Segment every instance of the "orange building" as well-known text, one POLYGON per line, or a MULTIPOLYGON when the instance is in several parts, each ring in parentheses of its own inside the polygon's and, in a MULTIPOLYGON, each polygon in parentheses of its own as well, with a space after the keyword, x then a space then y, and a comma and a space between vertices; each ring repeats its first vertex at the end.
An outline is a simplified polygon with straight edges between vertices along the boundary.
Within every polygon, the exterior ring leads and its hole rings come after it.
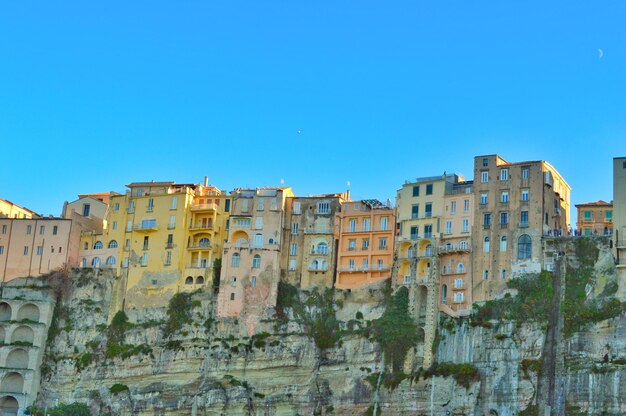
POLYGON ((599 200, 595 202, 590 202, 574 205, 577 209, 577 228, 581 233, 583 235, 612 235, 613 231, 613 205, 603 200, 599 200))
POLYGON ((338 219, 338 231, 337 276, 336 287, 340 289, 351 289, 390 278, 393 261, 395 226, 396 220, 395 210, 391 208, 389 203, 386 205, 377 200, 370 199, 343 203, 338 219))

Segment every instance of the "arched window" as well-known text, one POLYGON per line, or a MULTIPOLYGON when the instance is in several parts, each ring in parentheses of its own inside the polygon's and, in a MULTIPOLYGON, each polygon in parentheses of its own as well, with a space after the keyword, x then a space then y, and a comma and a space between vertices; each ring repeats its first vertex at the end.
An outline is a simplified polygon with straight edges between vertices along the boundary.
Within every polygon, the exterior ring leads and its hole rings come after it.
POLYGON ((199 247, 206 248, 210 246, 210 242, 209 238, 201 238, 199 241, 199 247))
POLYGON ((425 252, 426 256, 431 256, 432 254, 432 244, 431 246, 430 244, 426 246, 425 252))
POLYGON ((261 267, 261 259, 260 255, 256 254, 253 258, 252 264, 252 268, 257 269, 261 267))
POLYGON ((483 244, 483 251, 485 252, 489 252, 490 250, 490 238, 488 237, 484 237, 483 244))
POLYGON ((196 281, 195 283, 200 285, 204 284, 204 277, 202 276, 197 276, 196 281))
POLYGON ((468 248, 468 244, 467 241, 463 240, 459 243, 460 250, 461 249, 466 250, 468 248))
POLYGON ((92 261, 92 267, 97 268, 99 267, 101 262, 99 257, 94 257, 92 261))
POLYGON ((268 242, 270 245, 274 244, 274 240, 273 238, 269 238, 268 242))
POLYGON ((447 302, 447 285, 444 284, 442 287, 442 291, 441 300, 442 304, 446 304, 447 302))
POLYGON ((459 262, 457 266, 457 273, 464 273, 465 271, 464 264, 461 262, 459 262))
POLYGON ((116 260, 114 256, 109 256, 106 260, 106 265, 107 265, 111 266, 116 264, 116 260))
POLYGON ((327 254, 328 248, 328 247, 327 243, 323 242, 320 242, 317 246, 317 253, 320 254, 327 254))
POLYGON ((111 240, 108 245, 109 250, 110 249, 113 249, 118 247, 118 244, 116 240, 111 240))
POLYGON ((532 254, 532 241, 530 236, 526 234, 519 236, 518 243, 518 259, 530 259, 532 254))
POLYGON ((500 240, 500 250, 501 252, 505 252, 507 249, 507 238, 506 236, 502 236, 500 240))
POLYGON ((192 276, 188 276, 185 281, 185 284, 188 285, 189 285, 193 284, 193 280, 194 281, 192 276))
POLYGON ((446 243, 445 248, 447 250, 451 250, 453 247, 454 246, 450 243, 446 243))
POLYGON ((93 247, 93 249, 102 249, 103 247, 103 243, 100 241, 96 241, 96 242, 93 247))
POLYGON ((239 267, 240 263, 240 257, 239 253, 234 253, 232 257, 231 263, 231 267, 239 267))
POLYGON ((244 246, 248 244, 248 240, 245 238, 238 238, 236 242, 236 247, 240 247, 244 246))
POLYGON ((252 276, 251 279, 251 287, 254 288, 256 287, 257 282, 257 278, 256 276, 252 276))

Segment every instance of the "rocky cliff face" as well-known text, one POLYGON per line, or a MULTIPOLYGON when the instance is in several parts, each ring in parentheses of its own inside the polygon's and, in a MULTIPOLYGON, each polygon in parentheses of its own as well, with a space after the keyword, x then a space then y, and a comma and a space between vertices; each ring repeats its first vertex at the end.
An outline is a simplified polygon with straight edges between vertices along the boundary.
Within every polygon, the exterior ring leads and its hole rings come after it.
MULTIPOLYGON (((177 295, 168 308, 127 310, 126 317, 108 312, 117 281, 113 275, 75 275, 71 294, 57 307, 56 336, 49 341, 43 366, 38 404, 85 402, 95 414, 134 415, 296 415, 329 414, 494 415, 537 414, 538 386, 544 364, 543 354, 547 322, 540 319, 534 322, 510 318, 453 320, 442 318, 434 344, 425 346, 421 339, 407 355, 403 374, 391 374, 379 342, 374 341, 372 321, 381 317, 386 306, 383 286, 349 292, 335 292, 330 298, 314 293, 299 293, 300 305, 282 305, 275 318, 261 322, 261 332, 249 338, 244 323, 234 318, 216 319, 214 293, 205 291, 177 295), (438 365, 429 371, 419 368, 425 349, 434 350, 438 365), (338 322, 323 314, 331 309, 338 322)), ((566 414, 626 414, 626 314, 580 326, 563 338, 557 381, 561 383, 562 401, 566 414)), ((586 292, 589 297, 606 292, 591 285, 586 292)), ((608 270, 600 280, 606 285, 616 273, 608 270)), ((596 265, 599 273, 607 268, 596 265)))

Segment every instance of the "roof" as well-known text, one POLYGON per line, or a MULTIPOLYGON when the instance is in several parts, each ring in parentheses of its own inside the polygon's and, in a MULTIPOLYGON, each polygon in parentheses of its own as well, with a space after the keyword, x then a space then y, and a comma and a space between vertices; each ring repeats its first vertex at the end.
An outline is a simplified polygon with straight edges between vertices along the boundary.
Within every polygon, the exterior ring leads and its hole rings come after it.
POLYGON ((175 184, 175 182, 173 181, 159 182, 150 181, 152 182, 133 182, 124 186, 128 187, 131 188, 131 187, 146 186, 171 186, 175 184))
POLYGON ((107 196, 120 195, 119 193, 112 191, 110 191, 108 192, 90 193, 78 194, 79 199, 80 198, 84 197, 88 197, 107 196))
POLYGON ((34 215, 40 215, 33 211, 27 208, 14 203, 8 200, 0 198, 0 201, 3 201, 9 204, 21 209, 29 212, 34 215))
POLYGON ((390 207, 380 201, 376 199, 365 199, 360 201, 363 204, 373 209, 391 209, 390 207))
POLYGON ((577 204, 576 203, 575 207, 594 207, 592 206, 599 207, 613 207, 612 203, 607 202, 603 200, 597 200, 599 201, 592 202, 588 202, 577 204))

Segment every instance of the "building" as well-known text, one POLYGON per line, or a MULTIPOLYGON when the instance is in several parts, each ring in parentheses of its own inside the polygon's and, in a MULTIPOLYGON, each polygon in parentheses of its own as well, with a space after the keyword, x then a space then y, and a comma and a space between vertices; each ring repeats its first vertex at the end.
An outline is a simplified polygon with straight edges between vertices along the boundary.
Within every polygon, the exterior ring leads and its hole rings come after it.
POLYGON ((576 224, 577 230, 580 234, 585 236, 600 235, 612 235, 613 231, 613 205, 603 200, 599 200, 595 202, 590 202, 574 205, 577 209, 577 222, 576 224))
POLYGON ((44 218, 0 218, 0 274, 3 283, 18 277, 39 276, 68 265, 73 266, 78 264, 78 251, 81 227, 71 219, 48 217, 44 218))
POLYGON ((249 334, 253 334, 259 321, 268 314, 269 309, 275 308, 278 283, 281 278, 281 250, 285 250, 283 242, 283 230, 285 226, 285 207, 287 199, 294 196, 290 187, 275 188, 237 189, 231 193, 233 200, 229 223, 227 240, 224 244, 220 280, 220 286, 218 298, 218 317, 241 317, 245 323, 249 334))
POLYGON ((468 313, 472 305, 472 265, 471 252, 472 244, 471 233, 473 224, 474 196, 472 191, 473 181, 457 181, 446 188, 444 198, 443 233, 438 249, 440 272, 440 309, 450 314, 446 306, 453 310, 455 315, 462 313, 468 313))
POLYGON ((14 218, 18 219, 27 218, 25 219, 36 218, 40 216, 33 211, 15 204, 10 201, 0 198, 0 218, 14 218))
POLYGON ((231 199, 214 186, 210 186, 205 178, 204 184, 177 184, 173 182, 136 182, 126 185, 130 189, 123 195, 111 195, 102 234, 84 235, 81 243, 82 267, 113 268, 124 280, 124 294, 120 304, 113 306, 118 309, 130 306, 141 307, 165 305, 173 293, 183 290, 192 290, 212 283, 214 274, 214 260, 221 257, 231 199))
POLYGON ((349 200, 349 193, 332 194, 304 197, 287 198, 286 208, 285 235, 284 234, 285 247, 282 251, 282 269, 287 271, 287 281, 304 289, 315 287, 333 287, 336 279, 336 270, 338 235, 337 217, 340 213, 342 204, 349 200))
POLYGON ((542 238, 565 235, 570 227, 569 211, 570 207, 570 187, 554 167, 545 161, 508 162, 496 154, 474 157, 474 222, 472 231, 473 275, 473 302, 479 302, 494 298, 505 292, 507 279, 521 274, 541 271, 544 263, 542 248, 542 238))
POLYGON ((374 199, 354 201, 344 203, 338 217, 338 228, 337 277, 335 287, 342 289, 351 289, 390 278, 393 262, 395 226, 396 220, 395 210, 391 206, 374 199))
POLYGON ((616 157, 613 160, 613 216, 614 225, 613 244, 615 248, 615 256, 619 273, 623 273, 626 268, 626 157, 616 157))

